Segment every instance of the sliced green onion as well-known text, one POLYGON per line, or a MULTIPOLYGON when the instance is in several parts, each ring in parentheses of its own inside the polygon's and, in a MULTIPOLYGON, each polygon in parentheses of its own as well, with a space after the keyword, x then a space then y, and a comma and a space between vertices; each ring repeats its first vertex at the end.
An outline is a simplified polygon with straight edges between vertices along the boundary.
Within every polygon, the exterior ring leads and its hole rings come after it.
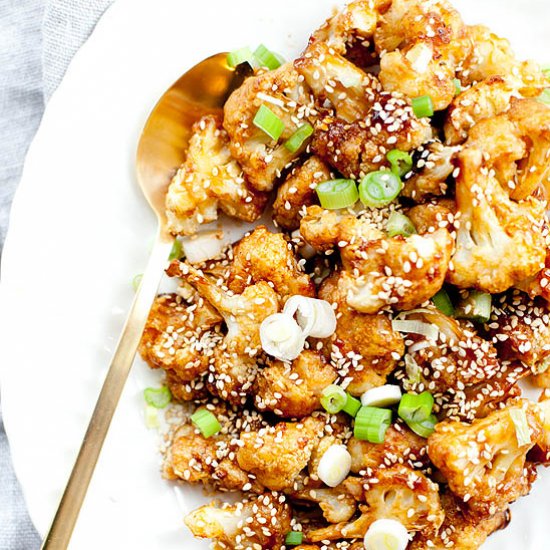
POLYGON ((382 207, 392 202, 399 194, 403 187, 401 180, 395 174, 388 170, 380 170, 368 174, 364 177, 359 185, 359 198, 364 205, 370 207, 382 207))
POLYGON ((408 173, 412 169, 413 163, 412 156, 408 153, 397 149, 393 149, 387 153, 386 157, 388 161, 391 165, 391 171, 399 177, 401 177, 408 173))
POLYGON ((285 127, 284 122, 266 106, 262 104, 260 107, 253 120, 253 124, 274 140, 277 141, 283 132, 285 127))
POLYGON ((312 126, 308 123, 305 123, 296 130, 284 144, 285 148, 292 153, 298 152, 303 145, 309 137, 313 134, 314 130, 312 126))
POLYGON ((459 95, 460 94, 462 90, 462 86, 461 81, 457 78, 453 79, 453 81, 455 89, 455 96, 459 95))
POLYGON ((145 423, 147 428, 152 429, 156 429, 160 427, 160 422, 158 416, 158 410, 155 406, 147 405, 145 409, 145 423))
POLYGON ((357 413, 361 407, 361 403, 360 400, 353 397, 348 393, 346 394, 347 398, 346 403, 343 408, 342 411, 353 417, 356 417, 357 413))
POLYGON ((354 205, 359 197, 357 187, 353 179, 338 179, 336 180, 331 180, 320 183, 316 188, 316 190, 321 206, 327 209, 335 209, 346 208, 354 205))
POLYGON ((550 88, 545 88, 537 98, 538 101, 544 104, 549 105, 550 105, 550 88))
POLYGON ((431 298, 433 303, 437 309, 446 315, 452 317, 455 315, 455 309, 451 300, 447 292, 443 287, 431 298))
POLYGON ((365 440, 374 443, 381 443, 384 441, 386 432, 390 425, 392 418, 392 410, 375 407, 366 406, 360 408, 355 418, 354 429, 354 437, 359 440, 365 440))
POLYGON ((322 391, 320 402, 324 409, 331 414, 335 414, 341 411, 347 403, 347 393, 342 387, 332 384, 331 384, 322 391))
POLYGON ((160 388, 146 388, 144 391, 144 397, 147 404, 160 409, 166 407, 170 403, 171 399, 171 393, 168 387, 164 386, 160 388))
POLYGON ((217 433, 221 430, 221 426, 218 420, 214 414, 206 409, 203 408, 198 410, 191 416, 191 420, 193 424, 197 427, 205 438, 208 438, 217 433))
POLYGON ((431 97, 427 95, 423 95, 412 99, 412 108, 414 113, 416 117, 420 118, 433 116, 434 110, 433 103, 431 97))
POLYGON ((298 531, 291 531, 286 534, 285 541, 285 545, 292 546, 296 546, 301 544, 303 540, 303 533, 298 531))
POLYGON ((420 421, 411 421, 407 422, 408 427, 414 432, 418 435, 424 438, 428 438, 435 430, 435 426, 438 422, 437 418, 433 413, 427 418, 420 421))
POLYGON ((271 70, 277 69, 279 67, 284 63, 284 59, 277 54, 271 51, 264 45, 260 44, 254 52, 254 56, 262 67, 266 67, 271 70))
POLYGON ((542 71, 544 75, 547 80, 550 80, 550 66, 544 66, 546 67, 542 67, 542 71))
POLYGON ((227 58, 227 63, 230 67, 234 68, 242 63, 247 62, 251 65, 254 58, 254 55, 249 47, 244 47, 239 49, 232 52, 228 53, 227 58))
POLYGON ((509 412, 513 422, 515 429, 518 446, 522 447, 526 445, 531 444, 531 437, 528 423, 526 415, 525 410, 520 408, 510 409, 509 412))
POLYGON ((411 422, 419 422, 427 419, 432 413, 434 402, 433 396, 427 391, 420 394, 414 394, 408 393, 403 395, 399 404, 398 411, 398 416, 408 423, 411 422))
POLYGON ((468 297, 460 301, 456 309, 456 317, 463 318, 482 323, 486 323, 490 318, 492 307, 492 296, 488 293, 475 290, 474 291, 470 291, 468 297))
POLYGON ((143 277, 143 274, 136 274, 132 281, 132 286, 135 292, 138 289, 140 284, 143 277))
POLYGON ((410 219, 405 215, 399 212, 394 211, 390 215, 387 221, 386 225, 386 229, 390 237, 399 236, 409 237, 411 235, 416 233, 416 229, 414 225, 410 219))
POLYGON ((182 244, 180 240, 179 239, 175 239, 169 256, 169 261, 171 261, 175 259, 180 259, 183 253, 182 248, 182 244))

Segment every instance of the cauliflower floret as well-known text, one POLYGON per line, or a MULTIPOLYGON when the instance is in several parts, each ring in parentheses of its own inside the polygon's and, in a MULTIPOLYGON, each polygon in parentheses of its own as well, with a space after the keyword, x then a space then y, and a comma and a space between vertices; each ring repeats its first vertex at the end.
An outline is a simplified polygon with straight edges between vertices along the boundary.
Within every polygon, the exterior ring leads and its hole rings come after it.
POLYGON ((267 194, 250 189, 239 165, 230 155, 228 134, 223 130, 220 119, 208 114, 194 125, 185 161, 170 183, 166 197, 166 212, 169 230, 174 234, 189 235, 195 233, 199 225, 216 220, 218 216, 218 209, 233 217, 250 222, 257 220, 262 214, 268 199, 267 194))
POLYGON ((172 273, 179 269, 179 276, 194 287, 202 297, 210 303, 224 319, 227 329, 227 333, 220 344, 215 349, 209 367, 210 372, 207 381, 210 391, 235 404, 244 403, 251 388, 257 373, 256 356, 261 350, 259 331, 261 322, 268 316, 278 311, 278 296, 268 283, 262 281, 247 287, 242 294, 234 295, 209 278, 201 271, 187 264, 178 263, 172 268, 172 273))
POLYGON ((319 353, 309 350, 304 350, 291 364, 279 361, 275 361, 269 366, 261 370, 256 378, 255 395, 255 405, 260 410, 269 410, 280 416, 290 418, 299 418, 310 415, 313 411, 321 409, 320 400, 322 391, 337 378, 336 372, 319 353))
POLYGON ((482 516, 467 511, 462 503, 449 492, 444 492, 440 495, 445 514, 445 519, 437 533, 421 532, 417 533, 408 550, 447 550, 451 548, 455 550, 478 550, 490 534, 507 526, 510 519, 510 513, 508 509, 489 516, 482 516))
POLYGON ((239 466, 244 470, 254 475, 256 480, 269 489, 275 491, 292 488, 295 480, 302 470, 307 466, 314 448, 323 434, 324 421, 318 418, 308 417, 299 422, 281 422, 273 427, 264 428, 258 431, 249 431, 241 433, 237 458, 239 466))
POLYGON ((270 283, 281 298, 285 299, 291 295, 315 296, 315 286, 307 274, 301 271, 291 246, 280 233, 272 233, 264 226, 257 226, 253 232, 243 238, 234 249, 234 260, 231 266, 228 285, 232 292, 243 292, 249 284, 264 281, 270 283))
POLYGON ((441 142, 434 140, 418 148, 413 155, 413 166, 412 171, 407 174, 404 180, 404 187, 400 196, 408 197, 418 202, 424 201, 427 197, 444 195, 447 191, 448 187, 446 180, 452 173, 455 167, 453 161, 459 150, 459 147, 450 147, 444 146, 441 142))
POLYGON ((208 396, 208 392, 206 384, 207 370, 205 370, 205 373, 201 376, 189 381, 183 381, 172 371, 166 371, 165 381, 166 385, 170 391, 173 400, 183 402, 201 400, 208 396))
POLYGON ((550 302, 550 249, 547 249, 545 263, 545 267, 532 277, 529 278, 516 284, 516 288, 525 292, 532 298, 539 296, 543 298, 548 302, 550 302))
POLYGON ((347 388, 352 395, 360 395, 365 391, 373 387, 383 385, 388 374, 392 372, 404 351, 404 344, 400 333, 393 330, 389 316, 385 313, 367 314, 361 313, 350 307, 346 302, 346 295, 342 290, 339 284, 340 274, 336 272, 323 281, 319 289, 319 298, 326 300, 335 307, 337 322, 336 330, 332 340, 331 360, 342 376, 352 378, 347 388))
POLYGON ((511 124, 501 116, 482 121, 473 128, 465 148, 458 156, 460 171, 456 183, 456 199, 460 220, 457 236, 456 250, 452 260, 453 267, 448 273, 448 281, 462 288, 474 287, 492 293, 502 292, 514 285, 532 276, 544 267, 546 245, 543 233, 545 203, 532 197, 517 202, 510 199, 499 182, 492 160, 499 160, 498 151, 508 156, 514 143, 521 149, 515 158, 522 158, 523 142, 515 141, 509 131, 511 124))
POLYGON ((267 492, 252 499, 237 503, 233 505, 225 503, 221 506, 216 502, 203 506, 192 512, 185 517, 185 523, 195 537, 214 539, 213 550, 222 550, 248 548, 254 548, 260 550, 269 550, 282 547, 287 533, 291 530, 291 510, 283 495, 267 492))
POLYGON ((222 336, 219 329, 223 318, 218 313, 208 302, 201 300, 192 305, 186 304, 181 297, 175 294, 158 295, 153 304, 141 340, 139 350, 142 357, 152 368, 161 368, 176 375, 179 382, 190 382, 208 370, 208 360, 212 355, 214 347, 221 342, 222 336))
POLYGON ((538 405, 544 419, 543 424, 543 435, 537 443, 535 447, 531 450, 528 456, 529 460, 536 464, 542 464, 547 467, 550 466, 550 390, 546 389, 541 395, 539 399, 538 405))
POLYGON ((434 199, 426 203, 415 206, 407 210, 406 214, 414 225, 419 234, 429 233, 433 233, 439 228, 445 228, 452 233, 455 231, 455 221, 456 203, 451 199, 434 199))
POLYGON ((378 519, 386 518, 398 520, 411 532, 426 529, 437 530, 443 521, 444 515, 439 499, 438 486, 421 473, 400 464, 387 468, 382 468, 363 478, 349 477, 343 483, 344 489, 361 503, 359 507, 361 514, 354 522, 344 522, 308 532, 308 538, 313 541, 332 540, 340 538, 358 538, 363 537, 369 526, 378 519))
POLYGON ((314 122, 316 115, 307 87, 303 83, 300 76, 291 63, 286 63, 274 71, 262 72, 245 80, 243 84, 231 94, 224 106, 224 127, 229 136, 231 154, 239 162, 249 181, 250 185, 259 191, 269 191, 273 189, 275 181, 280 175, 284 168, 298 157, 301 151, 292 153, 282 145, 304 122, 314 122), (262 104, 268 107, 284 124, 284 130, 278 141, 273 140, 252 122, 262 104))
POLYGON ((534 473, 526 469, 526 454, 542 437, 544 420, 537 405, 521 400, 515 404, 494 412, 485 418, 476 420, 471 425, 454 421, 445 421, 436 425, 435 432, 428 438, 428 453, 432 461, 445 477, 453 493, 469 504, 469 508, 477 512, 492 514, 506 509, 508 504, 529 491, 534 473), (512 414, 525 415, 528 427, 529 441, 519 443, 512 414))
POLYGON ((525 293, 515 290, 497 298, 493 306, 490 319, 485 327, 499 353, 500 358, 507 360, 518 360, 530 367, 535 375, 540 370, 545 370, 550 360, 550 314, 547 302, 541 299, 532 300, 525 293))
POLYGON ((508 109, 511 98, 517 94, 512 81, 502 76, 495 75, 470 87, 454 98, 447 111, 444 127, 446 143, 450 145, 458 145, 467 139, 469 130, 480 120, 493 117, 502 113, 508 109))
POLYGON ((291 231, 296 229, 300 226, 301 212, 303 208, 319 202, 315 190, 316 186, 320 183, 331 179, 331 174, 327 165, 316 156, 312 156, 301 165, 294 168, 285 181, 278 189, 276 198, 273 204, 273 217, 278 226, 291 231))

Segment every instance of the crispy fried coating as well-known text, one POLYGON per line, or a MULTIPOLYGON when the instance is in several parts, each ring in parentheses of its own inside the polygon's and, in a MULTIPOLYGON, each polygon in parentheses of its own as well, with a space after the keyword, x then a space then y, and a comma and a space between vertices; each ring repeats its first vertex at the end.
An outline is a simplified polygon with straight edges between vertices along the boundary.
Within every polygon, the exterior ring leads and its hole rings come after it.
POLYGON ((550 249, 547 249, 545 262, 545 266, 537 273, 533 276, 516 284, 516 288, 525 292, 532 298, 539 296, 543 298, 548 302, 550 302, 550 249))
POLYGON ((257 481, 269 489, 276 491, 292 488, 294 481, 303 469, 307 466, 313 450, 323 433, 324 421, 318 418, 308 417, 299 422, 281 422, 274 426, 256 431, 242 432, 240 439, 240 448, 237 454, 237 460, 240 467, 244 470, 256 476, 257 481))
POLYGON ((538 405, 544 418, 543 425, 543 435, 528 455, 528 459, 536 464, 542 464, 546 466, 550 466, 550 389, 545 389, 542 393, 539 399, 538 405))
POLYGON ((212 355, 214 346, 221 341, 222 336, 219 330, 222 318, 214 308, 207 302, 200 300, 194 305, 186 304, 177 294, 158 295, 153 304, 140 343, 139 351, 143 359, 148 363, 151 368, 160 368, 175 374, 180 382, 189 382, 206 372, 209 359, 212 355))
POLYGON ((303 273, 299 267, 291 246, 280 233, 272 233, 264 226, 260 225, 255 228, 253 232, 243 238, 236 246, 234 250, 234 258, 231 268, 228 284, 229 289, 238 293, 243 292, 252 283, 258 283, 264 281, 272 285, 281 298, 285 299, 291 295, 315 296, 315 286, 307 274, 303 273))
POLYGON ((283 547, 285 536, 291 528, 291 510, 283 495, 267 492, 252 499, 239 502, 233 505, 226 503, 220 505, 216 502, 203 506, 192 512, 185 517, 185 524, 197 538, 210 538, 214 540, 213 550, 221 550, 249 548, 255 548, 265 550, 283 547))
POLYGON ((331 174, 329 168, 322 160, 315 156, 311 156, 301 165, 294 168, 287 177, 284 183, 278 188, 276 198, 273 204, 273 218, 279 227, 291 231, 299 228, 303 208, 319 202, 315 189, 318 184, 331 179, 331 174))
POLYGON ((233 92, 226 102, 224 108, 224 127, 230 138, 229 146, 232 155, 240 164, 252 187, 260 192, 273 190, 275 182, 285 167, 299 156, 300 151, 292 153, 282 145, 304 122, 314 122, 316 115, 310 97, 310 92, 301 80, 299 73, 295 70, 292 63, 286 63, 274 71, 262 72, 245 80, 244 84, 233 92), (284 124, 284 129, 279 140, 275 141, 252 122, 262 104, 270 109, 284 124))
POLYGON ((412 222, 418 233, 422 234, 427 233, 431 233, 440 228, 445 228, 452 232, 455 230, 455 219, 456 203, 451 199, 433 199, 430 201, 413 207, 407 210, 406 214, 412 222))
POLYGON ((440 469, 447 481, 452 492, 466 502, 471 510, 491 515, 507 508, 509 504, 528 492, 535 475, 526 466, 526 454, 542 438, 544 418, 536 404, 520 400, 515 404, 494 412, 485 418, 476 420, 471 424, 454 421, 444 421, 436 425, 435 432, 428 438, 428 453, 435 466, 440 469), (525 415, 529 440, 525 442, 518 440, 513 414, 525 415))
POLYGON ((322 391, 338 377, 333 367, 329 365, 320 353, 305 349, 291 364, 280 361, 275 361, 270 365, 259 372, 255 384, 254 398, 256 407, 262 411, 267 410, 272 411, 279 416, 287 418, 300 418, 310 415, 313 411, 321 409, 320 399, 322 391))
POLYGON ((250 188, 240 166, 230 155, 228 135, 223 129, 220 119, 212 115, 204 117, 193 126, 193 134, 190 140, 185 161, 172 180, 166 196, 166 211, 169 230, 174 234, 190 235, 196 232, 198 225, 216 220, 220 209, 231 217, 250 222, 257 220, 261 215, 267 203, 268 195, 250 188))

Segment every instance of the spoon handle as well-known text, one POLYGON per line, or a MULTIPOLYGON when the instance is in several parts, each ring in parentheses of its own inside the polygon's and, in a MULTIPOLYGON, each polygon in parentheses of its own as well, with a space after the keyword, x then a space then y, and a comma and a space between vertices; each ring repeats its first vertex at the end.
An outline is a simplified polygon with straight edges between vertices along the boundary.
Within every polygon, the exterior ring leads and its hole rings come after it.
POLYGON ((41 548, 45 550, 63 550, 67 548, 109 427, 134 359, 145 324, 174 240, 159 230, 153 249, 124 326, 94 410, 76 460, 56 513, 41 548))

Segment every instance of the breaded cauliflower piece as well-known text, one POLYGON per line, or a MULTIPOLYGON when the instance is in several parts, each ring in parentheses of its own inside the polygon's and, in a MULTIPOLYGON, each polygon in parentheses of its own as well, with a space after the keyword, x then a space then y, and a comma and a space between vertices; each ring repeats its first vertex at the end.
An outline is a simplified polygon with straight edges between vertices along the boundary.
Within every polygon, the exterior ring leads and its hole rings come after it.
POLYGON ((213 355, 214 347, 223 339, 219 329, 223 319, 214 308, 207 302, 200 300, 194 305, 187 304, 177 294, 164 294, 156 298, 151 309, 140 343, 139 351, 143 359, 148 363, 151 368, 160 368, 175 374, 180 382, 189 382, 207 371, 209 358, 213 355))
POLYGON ((262 320, 279 310, 277 293, 264 280, 246 287, 242 294, 233 294, 218 285, 201 271, 190 265, 179 263, 174 268, 179 270, 179 276, 197 290, 199 294, 213 306, 224 319, 227 329, 227 333, 220 344, 215 348, 214 355, 210 363, 210 373, 206 381, 211 392, 234 404, 241 404, 245 402, 248 394, 252 387, 257 371, 256 356, 261 350, 259 331, 262 320))
POLYGON ((323 390, 337 379, 337 374, 333 367, 329 365, 320 353, 305 349, 291 364, 280 361, 275 361, 270 365, 260 370, 256 379, 254 395, 255 405, 260 411, 269 410, 279 416, 287 418, 300 418, 310 415, 313 411, 321 409, 320 398, 323 390))
POLYGON ((264 428, 258 431, 249 431, 241 433, 237 460, 240 467, 244 470, 254 475, 257 481, 269 489, 275 491, 286 489, 292 489, 294 481, 303 469, 307 466, 314 448, 323 434, 324 421, 318 418, 308 417, 299 422, 281 422, 272 427, 264 428))
POLYGON ((455 168, 453 161, 459 150, 459 147, 449 147, 436 140, 433 140, 423 145, 416 150, 413 155, 413 169, 404 179, 404 187, 400 195, 410 198, 417 202, 423 202, 429 197, 445 195, 448 189, 447 179, 452 173, 455 168))
POLYGON ((508 509, 489 516, 482 516, 469 512, 461 502, 449 492, 441 492, 440 497, 445 513, 445 519, 439 530, 435 533, 421 531, 416 534, 408 549, 413 550, 447 550, 451 548, 455 550, 478 550, 481 546, 492 533, 507 526, 510 520, 510 513, 508 509))
POLYGON ((301 125, 307 122, 313 123, 317 115, 310 97, 310 92, 292 63, 286 63, 274 71, 262 72, 245 80, 243 84, 231 94, 224 106, 224 127, 229 136, 231 154, 240 164, 252 188, 262 192, 272 190, 277 179, 285 167, 293 162, 300 155, 301 151, 291 153, 283 144, 301 125), (278 141, 273 140, 252 122, 262 104, 268 107, 284 124, 284 131, 278 141))
POLYGON ((516 288, 525 292, 532 298, 539 296, 543 298, 548 302, 550 302, 550 249, 546 251, 545 267, 532 277, 529 278, 516 284, 516 288))
POLYGON ((542 437, 544 420, 538 407, 530 402, 519 400, 517 403, 492 413, 485 418, 476 420, 471 424, 453 421, 444 421, 436 425, 435 432, 428 438, 428 453, 432 461, 445 477, 452 492, 466 502, 471 510, 486 514, 493 514, 506 509, 510 503, 529 491, 534 473, 526 469, 526 454, 542 437), (528 426, 529 442, 519 443, 512 414, 524 415, 528 426))
POLYGON ((543 425, 543 435, 528 455, 528 459, 536 464, 542 464, 545 466, 550 466, 550 389, 546 389, 540 396, 538 404, 544 418, 543 425))
POLYGON ((319 298, 327 301, 335 306, 337 325, 335 333, 332 339, 332 350, 331 359, 341 376, 352 378, 347 388, 352 395, 360 395, 368 389, 384 384, 387 376, 393 371, 404 351, 404 345, 402 335, 392 329, 391 321, 387 313, 366 314, 358 312, 347 304, 346 297, 339 284, 340 274, 336 272, 323 281, 319 289, 319 298))
POLYGON ((520 149, 514 153, 516 160, 523 157, 523 142, 513 140, 513 124, 501 116, 482 121, 472 128, 470 138, 458 156, 460 171, 456 181, 456 199, 460 220, 455 251, 447 278, 449 282, 462 288, 474 287, 492 293, 501 292, 534 275, 544 267, 546 245, 543 233, 546 204, 532 196, 518 202, 511 200, 497 178, 499 155, 509 155, 514 145, 520 149))
POLYGON ((518 360, 527 365, 535 375, 541 370, 545 370, 550 360, 550 313, 548 304, 545 300, 539 299, 533 300, 518 289, 497 297, 493 306, 490 319, 485 327, 501 358, 505 360, 518 360))
POLYGON ((350 477, 343 482, 344 489, 361 503, 359 507, 361 514, 357 519, 351 522, 344 522, 308 532, 308 538, 314 542, 344 538, 358 538, 363 537, 369 526, 378 519, 389 518, 399 521, 410 531, 429 529, 436 531, 443 522, 444 514, 440 504, 438 486, 421 473, 400 464, 387 468, 381 468, 364 478, 350 477))
POLYGON ((251 283, 268 282, 283 300, 292 295, 315 296, 315 286, 307 274, 301 271, 291 246, 281 233, 272 233, 265 226, 261 225, 255 228, 253 232, 247 235, 235 246, 233 254, 234 258, 229 275, 228 286, 231 291, 238 293, 243 292, 251 283))
POLYGON ((208 392, 206 383, 207 371, 205 369, 205 373, 201 376, 189 381, 183 381, 172 371, 166 371, 165 382, 166 385, 170 391, 173 400, 183 402, 201 400, 208 396, 208 392))
POLYGON ((453 199, 433 199, 429 202, 417 205, 409 209, 405 212, 415 227, 419 234, 432 233, 439 229, 448 229, 452 234, 455 230, 455 220, 456 204, 453 199))
POLYGON ((251 548, 262 550, 269 550, 282 547, 287 533, 291 530, 292 511, 284 496, 276 493, 267 492, 252 499, 232 504, 225 503, 221 505, 215 502, 201 507, 186 516, 184 521, 195 537, 214 539, 213 550, 221 550, 251 548))
POLYGON ((223 129, 220 119, 212 115, 207 115, 198 121, 193 127, 185 162, 171 181, 166 197, 166 212, 169 230, 174 234, 190 235, 196 232, 198 225, 216 220, 220 209, 231 217, 250 222, 257 220, 261 215, 267 203, 268 195, 254 190, 250 188, 240 166, 230 155, 228 135, 223 129))
POLYGON ((319 202, 315 189, 318 184, 331 179, 331 174, 329 168, 322 160, 315 156, 311 156, 301 165, 294 167, 282 185, 278 188, 276 198, 273 204, 273 218, 277 225, 291 232, 299 227, 303 208, 319 202))

